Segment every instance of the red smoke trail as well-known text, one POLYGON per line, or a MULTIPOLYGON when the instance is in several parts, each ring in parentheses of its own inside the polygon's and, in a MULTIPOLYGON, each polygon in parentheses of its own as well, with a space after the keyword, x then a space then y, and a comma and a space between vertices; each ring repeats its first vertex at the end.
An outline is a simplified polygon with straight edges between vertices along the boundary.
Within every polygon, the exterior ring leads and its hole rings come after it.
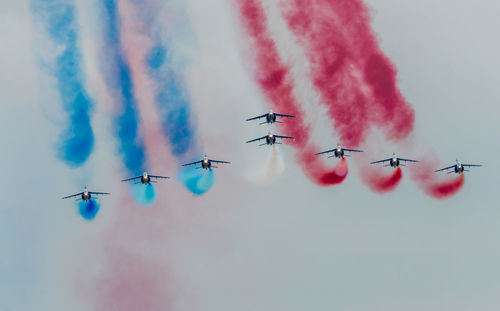
POLYGON ((371 169, 367 169, 363 175, 364 182, 370 187, 372 191, 379 193, 385 193, 394 190, 399 183, 402 178, 402 171, 400 167, 397 167, 392 174, 388 175, 382 175, 380 171, 376 171, 371 169))
POLYGON ((443 199, 451 197, 461 189, 465 182, 465 177, 463 173, 458 176, 453 176, 453 178, 443 181, 442 178, 446 178, 447 174, 435 173, 434 170, 436 161, 427 159, 425 162, 421 162, 419 166, 412 168, 413 178, 426 193, 431 196, 438 199, 443 199))
POLYGON ((282 1, 283 14, 288 25, 297 38, 297 40, 304 48, 311 65, 311 73, 314 85, 321 95, 322 101, 327 107, 329 115, 335 122, 335 128, 344 144, 355 147, 362 143, 373 125, 383 129, 387 138, 396 140, 405 138, 413 131, 414 111, 398 90, 396 83, 396 70, 387 57, 381 52, 370 26, 369 12, 361 0, 318 0, 312 1, 298 0, 296 1, 282 1))
MULTIPOLYGON (((289 67, 284 64, 279 55, 275 44, 267 27, 267 20, 263 9, 259 0, 237 0, 245 29, 249 35, 256 64, 255 74, 259 85, 274 110, 300 116, 305 115, 293 93, 293 83, 289 67)), ((292 122, 282 123, 286 134, 295 137, 294 146, 297 150, 296 157, 304 172, 315 182, 320 185, 330 185, 337 184, 343 181, 347 172, 347 162, 341 162, 341 168, 345 166, 345 175, 336 174, 337 169, 332 170, 325 166, 320 158, 313 154, 318 151, 316 147, 310 140, 310 126, 304 123, 305 122, 298 118, 292 122)))
POLYGON ((348 169, 347 162, 344 157, 342 158, 333 171, 325 174, 322 177, 320 181, 322 184, 329 185, 338 184, 342 182, 346 177, 348 173, 348 169))

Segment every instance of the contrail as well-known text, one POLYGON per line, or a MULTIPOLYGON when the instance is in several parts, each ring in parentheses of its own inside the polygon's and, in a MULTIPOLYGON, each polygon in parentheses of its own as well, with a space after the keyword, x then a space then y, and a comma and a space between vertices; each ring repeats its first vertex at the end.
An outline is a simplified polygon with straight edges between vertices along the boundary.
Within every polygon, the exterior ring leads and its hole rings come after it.
POLYGON ((120 40, 120 19, 118 15, 117 4, 116 0, 107 0, 101 2, 104 33, 104 45, 101 51, 102 55, 101 66, 111 96, 115 99, 116 111, 116 116, 113 123, 115 132, 119 141, 119 151, 126 169, 131 175, 145 167, 144 143, 139 131, 138 111, 130 69, 123 52, 120 40))
POLYGON ((66 117, 65 128, 60 135, 57 144, 57 156, 69 166, 74 167, 83 165, 92 153, 94 146, 94 135, 91 123, 91 110, 93 103, 84 84, 84 74, 82 68, 82 57, 79 45, 79 31, 76 19, 75 6, 73 1, 63 1, 53 0, 49 1, 31 0, 31 9, 33 14, 48 36, 49 42, 56 54, 53 59, 48 60, 50 71, 56 82, 57 88, 66 117))
MULTIPOLYGON (((293 93, 294 85, 289 66, 285 65, 278 53, 276 45, 267 27, 267 21, 264 10, 259 0, 237 0, 244 28, 249 36, 248 40, 252 45, 252 50, 255 63, 255 75, 257 82, 273 109, 277 111, 281 111, 298 116, 304 116, 304 112, 301 108, 298 101, 293 93)), ((295 137, 295 141, 291 144, 296 148, 296 158, 302 169, 310 179, 319 185, 326 186, 342 182, 346 176, 339 178, 332 168, 328 168, 322 161, 322 159, 314 155, 319 150, 311 141, 311 132, 310 125, 304 123, 304 117, 282 124, 285 134, 295 137)))

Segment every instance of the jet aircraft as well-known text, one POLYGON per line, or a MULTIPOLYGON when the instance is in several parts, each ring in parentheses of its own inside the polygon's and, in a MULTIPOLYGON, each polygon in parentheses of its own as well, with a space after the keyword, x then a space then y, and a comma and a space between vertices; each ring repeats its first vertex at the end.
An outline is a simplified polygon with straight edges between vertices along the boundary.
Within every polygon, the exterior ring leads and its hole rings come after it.
POLYGON ((265 143, 258 145, 261 146, 265 145, 282 144, 279 142, 277 142, 277 139, 294 139, 294 137, 288 136, 275 135, 269 132, 268 135, 262 137, 247 141, 246 143, 249 143, 262 140, 265 139, 266 141, 265 143))
POLYGON ((64 199, 66 199, 80 196, 82 198, 78 198, 77 201, 79 200, 88 201, 92 198, 92 195, 96 195, 94 196, 101 195, 108 195, 111 193, 101 192, 96 192, 88 191, 87 187, 85 187, 83 192, 82 192, 61 198, 64 199))
POLYGON ((400 166, 407 166, 404 164, 399 163, 402 162, 419 162, 416 160, 406 159, 402 158, 398 158, 395 153, 393 153, 393 157, 391 158, 386 159, 372 162, 369 164, 373 164, 380 163, 389 162, 389 164, 383 166, 383 167, 387 167, 390 166, 394 168, 396 168, 400 166))
POLYGON ((211 168, 217 168, 217 166, 213 166, 212 163, 228 164, 231 162, 216 160, 209 159, 206 154, 202 160, 186 164, 181 165, 184 166, 188 166, 192 165, 201 164, 201 166, 196 168, 208 169, 211 168))
POLYGON ((345 154, 346 150, 348 152, 363 152, 363 150, 351 149, 341 147, 339 143, 335 149, 333 149, 317 153, 315 155, 327 154, 333 152, 334 154, 327 157, 329 158, 334 157, 341 158, 346 157, 350 157, 350 155, 345 154))
POLYGON ((473 164, 463 164, 458 161, 458 158, 456 161, 456 164, 451 166, 436 170, 434 172, 446 171, 450 169, 454 169, 451 171, 446 172, 449 174, 452 173, 462 174, 465 171, 470 171, 464 168, 469 167, 479 167, 483 165, 473 164))
POLYGON ((146 172, 142 172, 144 173, 140 176, 138 176, 122 180, 121 181, 121 182, 136 181, 135 184, 141 183, 145 185, 147 185, 151 183, 156 183, 157 181, 151 179, 168 179, 171 177, 152 175, 150 175, 146 172))
POLYGON ((286 117, 293 118, 296 116, 291 115, 276 113, 271 110, 267 113, 262 115, 247 119, 246 121, 249 121, 258 119, 266 117, 266 121, 258 124, 260 125, 268 123, 282 123, 282 122, 277 120, 277 117, 286 117))

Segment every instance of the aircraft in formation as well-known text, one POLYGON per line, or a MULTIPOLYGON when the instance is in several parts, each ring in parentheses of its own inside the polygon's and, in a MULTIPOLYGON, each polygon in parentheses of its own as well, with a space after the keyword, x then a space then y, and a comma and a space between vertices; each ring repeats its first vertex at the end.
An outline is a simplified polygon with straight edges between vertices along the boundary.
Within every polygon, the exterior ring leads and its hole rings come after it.
POLYGON ((294 139, 294 137, 289 136, 275 135, 270 132, 269 131, 268 135, 264 136, 251 140, 250 140, 245 143, 249 143, 259 141, 264 139, 267 141, 264 143, 259 145, 259 146, 268 145, 279 144, 283 144, 279 142, 277 142, 277 139, 294 139))
POLYGON ((266 121, 258 124, 260 125, 268 123, 268 124, 275 123, 282 123, 282 121, 278 121, 277 118, 278 117, 284 117, 293 118, 296 116, 286 114, 276 113, 271 110, 268 113, 258 116, 247 119, 246 121, 250 121, 260 119, 262 118, 266 118, 266 121))
POLYGON ((334 157, 338 158, 349 157, 351 156, 344 153, 347 151, 348 152, 363 152, 363 150, 351 149, 341 147, 340 144, 337 144, 337 147, 333 149, 317 153, 314 155, 319 155, 331 153, 333 152, 334 154, 327 157, 330 158, 334 157))
POLYGON ((400 163, 403 162, 418 162, 420 161, 416 160, 401 158, 397 157, 395 153, 393 153, 393 157, 391 158, 386 159, 372 162, 369 164, 374 164, 388 162, 389 164, 383 166, 383 167, 387 167, 390 166, 394 168, 396 168, 400 166, 405 166, 407 165, 400 163))
POLYGON ((184 164, 181 166, 189 166, 193 165, 200 164, 200 167, 196 167, 199 169, 200 168, 209 170, 207 169, 211 168, 217 168, 217 166, 213 166, 212 163, 225 164, 229 164, 231 163, 227 161, 215 160, 210 159, 205 155, 202 160, 190 163, 184 164))
MULTIPOLYGON (((123 182, 133 182, 137 184, 141 183, 147 185, 158 182, 155 179, 170 179, 166 176, 151 175, 144 171, 142 175, 121 180, 123 182)), ((229 164, 232 162, 210 159, 205 155, 201 160, 181 165, 184 167, 195 165, 199 165, 196 169, 203 169, 218 168, 212 164, 229 164)), ((382 167, 389 167, 397 168, 405 165, 400 162, 407 162, 414 163, 420 161, 416 160, 397 157, 394 152, 392 157, 385 159, 372 162, 369 164, 388 163, 382 167)), ((338 144, 336 148, 316 153, 315 155, 334 153, 327 158, 335 157, 338 158, 350 157, 346 152, 363 152, 363 150, 345 148, 338 144)), ((478 167, 483 166, 478 164, 461 164, 457 158, 456 164, 433 171, 436 172, 447 171, 447 173, 454 173, 461 174, 465 171, 470 171, 465 168, 474 167, 478 167)), ((265 139, 265 143, 258 145, 261 146, 265 145, 282 144, 276 139, 294 139, 294 137, 288 136, 276 135, 269 132, 268 135, 247 141, 246 143, 260 141, 265 139)), ((245 120, 250 121, 266 117, 266 121, 258 124, 283 123, 277 120, 277 117, 286 117, 293 118, 296 116, 277 113, 271 111, 265 114, 245 120)), ((89 201, 93 196, 104 195, 108 195, 111 193, 103 192, 97 192, 89 191, 86 186, 82 192, 61 198, 64 199, 78 197, 77 202, 78 200, 89 201)))
POLYGON ((77 199, 77 201, 81 200, 85 201, 89 201, 92 197, 92 195, 96 195, 94 196, 101 195, 108 195, 111 193, 102 192, 98 192, 88 191, 87 187, 85 187, 83 192, 78 193, 64 197, 61 199, 66 199, 76 197, 81 197, 77 199))
POLYGON ((126 179, 121 180, 121 182, 127 182, 134 181, 134 185, 135 184, 141 183, 147 185, 151 183, 156 183, 157 181, 151 179, 169 179, 170 177, 165 176, 149 175, 145 170, 142 175, 126 179))
POLYGON ((449 174, 452 173, 461 174, 465 171, 470 171, 464 168, 469 167, 479 167, 483 165, 473 164, 463 164, 458 161, 458 159, 456 159, 456 164, 455 164, 451 166, 439 169, 434 171, 435 172, 446 171, 450 169, 454 169, 451 171, 446 172, 449 174))

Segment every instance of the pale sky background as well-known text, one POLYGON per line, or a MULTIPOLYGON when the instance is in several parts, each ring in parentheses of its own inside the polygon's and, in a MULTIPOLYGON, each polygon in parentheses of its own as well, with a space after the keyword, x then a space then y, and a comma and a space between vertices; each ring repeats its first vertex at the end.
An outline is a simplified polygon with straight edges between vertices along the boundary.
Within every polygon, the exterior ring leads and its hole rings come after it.
MULTIPOLYGON (((322 188, 311 183, 294 162, 292 148, 282 148, 286 169, 278 181, 268 186, 253 185, 246 176, 268 152, 242 143, 265 130, 241 121, 266 107, 243 62, 236 12, 223 0, 186 0, 200 53, 191 67, 190 89, 206 148, 217 157, 231 160, 233 164, 217 171, 218 179, 212 191, 195 199, 175 180, 162 185, 158 195, 160 203, 152 207, 133 207, 128 218, 120 214, 126 186, 117 183, 123 176, 114 149, 114 137, 107 127, 110 114, 98 102, 93 119, 97 148, 84 168, 69 169, 55 158, 53 147, 59 132, 56 95, 36 61, 34 30, 27 1, 0 1, 0 160, 3 176, 0 180, 0 310, 99 310, 94 293, 85 284, 107 285, 97 281, 105 266, 102 240, 112 240, 117 229, 135 237, 125 246, 166 265, 173 273, 166 296, 174 296, 174 310, 499 310, 500 281, 500 210, 498 164, 500 132, 500 42, 498 38, 500 3, 496 0, 463 1, 449 0, 367 0, 374 11, 373 25, 383 50, 397 66, 400 90, 416 110, 418 138, 430 143, 443 161, 452 163, 457 157, 464 162, 479 162, 485 166, 467 174, 464 189, 448 200, 435 200, 425 195, 407 175, 395 191, 382 196, 372 193, 361 181, 355 166, 341 186, 322 188), (86 182, 97 191, 111 191, 113 195, 103 200, 101 210, 93 222, 82 220, 72 203, 60 200, 61 196, 80 191, 86 182), (161 230, 158 234, 138 232, 154 219, 161 230), (126 225, 116 225, 118 218, 126 225)), ((90 91, 98 99, 98 78, 92 43, 92 26, 81 28, 90 91)), ((318 145, 328 147, 337 144, 323 116, 307 116, 318 121, 317 137, 325 138, 318 145)), ((80 21, 92 21, 91 5, 80 0, 80 21)), ((284 33, 278 42, 282 51, 288 44, 284 33)), ((315 100, 318 96, 305 91, 300 96, 315 100)), ((176 165, 167 165, 169 175, 175 175, 176 165)), ((278 20, 271 27, 281 35, 278 20)))

